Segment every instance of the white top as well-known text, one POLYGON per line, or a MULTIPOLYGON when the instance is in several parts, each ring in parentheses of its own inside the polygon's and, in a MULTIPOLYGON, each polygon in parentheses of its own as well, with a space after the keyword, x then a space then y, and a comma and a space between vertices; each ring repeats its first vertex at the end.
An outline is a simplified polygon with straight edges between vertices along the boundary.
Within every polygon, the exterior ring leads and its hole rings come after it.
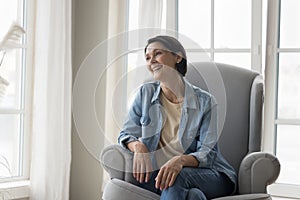
POLYGON ((184 151, 180 144, 178 136, 178 130, 180 121, 182 106, 183 103, 179 103, 177 104, 173 103, 167 99, 163 93, 162 91, 160 95, 160 100, 163 106, 163 111, 164 118, 163 129, 162 129, 159 143, 157 152, 156 153, 156 158, 158 166, 160 167, 167 161, 173 157, 184 153, 184 151))

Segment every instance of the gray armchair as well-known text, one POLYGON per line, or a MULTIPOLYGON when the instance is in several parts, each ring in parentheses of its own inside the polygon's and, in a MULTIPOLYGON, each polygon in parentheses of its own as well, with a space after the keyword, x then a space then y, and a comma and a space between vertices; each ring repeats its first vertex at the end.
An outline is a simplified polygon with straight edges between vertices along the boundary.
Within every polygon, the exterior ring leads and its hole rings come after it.
MULTIPOLYGON (((257 199, 261 200, 272 199, 266 192, 266 187, 277 179, 280 171, 280 164, 277 158, 272 154, 261 152, 262 118, 263 99, 264 97, 262 77, 258 73, 248 70, 229 65, 218 63, 202 62, 200 63, 194 63, 188 66, 188 71, 186 77, 191 83, 212 93, 216 98, 220 105, 224 104, 226 111, 224 116, 222 132, 218 143, 221 151, 224 156, 235 169, 238 174, 238 189, 235 195, 226 197, 216 198, 219 200, 232 200, 239 199, 248 200, 257 199)), ((156 200, 160 198, 158 195, 134 185, 135 180, 132 176, 131 171, 133 154, 129 151, 116 144, 105 148, 102 152, 100 160, 103 166, 109 174, 111 178, 104 188, 103 195, 103 199, 107 200, 111 199, 116 200, 149 200, 151 199, 156 200)))

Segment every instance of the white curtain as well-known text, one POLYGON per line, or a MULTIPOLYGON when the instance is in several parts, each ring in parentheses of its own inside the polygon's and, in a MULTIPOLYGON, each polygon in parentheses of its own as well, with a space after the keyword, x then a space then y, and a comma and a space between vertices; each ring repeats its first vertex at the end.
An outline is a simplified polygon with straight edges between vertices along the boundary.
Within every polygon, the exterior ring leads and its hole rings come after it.
POLYGON ((162 21, 163 5, 163 0, 153 0, 149 1, 141 0, 139 2, 139 11, 138 28, 161 28, 162 21))
POLYGON ((53 0, 49 1, 39 0, 35 0, 35 11, 34 67, 34 81, 33 114, 32 129, 33 133, 32 138, 32 151, 30 177, 31 186, 30 195, 30 199, 37 200, 65 200, 69 199, 69 187, 71 154, 71 79, 72 75, 71 66, 71 0, 53 0))
MULTIPOLYGON (((123 82, 127 73, 125 64, 127 60, 126 55, 122 54, 127 47, 125 46, 135 41, 122 41, 128 39, 124 33, 126 30, 127 18, 128 14, 126 12, 126 1, 120 1, 118 4, 113 1, 109 1, 109 12, 108 35, 109 38, 107 52, 108 57, 107 62, 111 63, 108 67, 106 73, 107 78, 106 85, 106 99, 105 122, 105 134, 109 142, 115 143, 120 130, 120 121, 116 114, 122 113, 125 109, 119 105, 123 104, 124 106, 123 96, 126 95, 126 91, 118 91, 118 99, 114 99, 117 85, 123 82), (114 14, 118 12, 118 15, 114 14), (123 95, 121 98, 120 95, 123 95)), ((138 15, 139 16, 137 29, 142 28, 161 28, 163 4, 161 0, 150 0, 152 1, 139 0, 138 15)), ((136 36, 135 40, 139 40, 139 35, 136 36)), ((137 3, 135 0, 129 3, 137 3)), ((144 63, 144 55, 142 58, 144 63)), ((146 39, 144 42, 146 45, 146 39)))
POLYGON ((125 41, 122 41, 123 37, 118 37, 118 34, 122 33, 126 31, 126 1, 120 1, 117 3, 114 1, 109 1, 108 33, 107 52, 107 62, 108 64, 106 74, 106 95, 105 126, 105 135, 109 143, 114 142, 117 140, 118 133, 120 130, 114 116, 115 115, 114 111, 117 111, 111 105, 117 105, 117 103, 114 103, 114 97, 116 90, 115 90, 118 83, 122 76, 125 72, 125 65, 124 67, 125 60, 123 56, 119 57, 121 52, 125 47, 125 41), (114 13, 118 13, 117 15, 114 13))

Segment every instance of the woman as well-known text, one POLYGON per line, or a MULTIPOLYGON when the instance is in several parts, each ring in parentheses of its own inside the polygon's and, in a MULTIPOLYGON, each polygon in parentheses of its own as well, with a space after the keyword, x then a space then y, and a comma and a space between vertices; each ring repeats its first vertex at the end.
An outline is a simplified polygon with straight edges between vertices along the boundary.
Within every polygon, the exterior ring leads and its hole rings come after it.
POLYGON ((217 145, 218 136, 217 125, 217 105, 214 97, 210 94, 192 85, 184 79, 187 69, 186 53, 183 47, 176 38, 168 36, 158 36, 148 40, 145 50, 145 56, 148 68, 156 81, 144 84, 140 89, 129 111, 129 114, 118 139, 119 144, 133 152, 133 176, 138 181, 137 185, 161 195, 161 199, 175 200, 192 199, 209 199, 232 194, 236 188, 236 175, 233 168, 229 165, 219 151, 217 145))

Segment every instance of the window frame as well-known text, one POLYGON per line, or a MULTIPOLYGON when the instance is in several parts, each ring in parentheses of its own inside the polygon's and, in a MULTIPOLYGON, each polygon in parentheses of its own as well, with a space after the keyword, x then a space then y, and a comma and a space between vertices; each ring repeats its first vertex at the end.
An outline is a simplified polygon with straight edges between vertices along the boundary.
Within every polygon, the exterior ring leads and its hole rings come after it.
POLYGON ((20 128, 20 132, 18 134, 20 135, 19 144, 19 176, 7 177, 0 179, 0 189, 4 189, 6 191, 13 196, 22 197, 22 198, 28 196, 29 181, 28 183, 30 172, 30 151, 31 137, 32 99, 33 77, 32 79, 33 71, 32 67, 33 65, 33 24, 33 14, 34 16, 33 7, 34 3, 33 0, 19 0, 22 5, 21 13, 19 13, 21 20, 21 25, 26 31, 22 39, 22 43, 27 46, 21 50, 21 59, 20 64, 21 68, 21 93, 20 98, 21 100, 19 109, 1 109, 0 112, 2 114, 16 114, 20 115, 20 120, 19 124, 20 128), (15 184, 18 187, 14 188, 15 184), (22 194, 21 196, 18 194, 22 194))
MULTIPOLYGON (((266 64, 265 101, 265 109, 264 113, 265 119, 264 124, 264 128, 263 149, 264 151, 276 154, 277 125, 300 125, 300 119, 281 119, 277 117, 278 95, 279 73, 279 55, 282 53, 291 53, 300 52, 300 48, 280 48, 279 44, 280 36, 279 38, 280 30, 280 18, 281 0, 269 0, 268 3, 267 35, 266 58, 266 64)), ((280 183, 274 183, 268 187, 269 193, 275 196, 287 197, 294 198, 300 198, 300 185, 296 185, 280 183)))
MULTIPOLYGON (((211 61, 214 61, 215 53, 250 53, 251 57, 251 70, 258 71, 256 72, 262 73, 263 69, 262 68, 262 28, 263 18, 262 14, 263 2, 262 0, 252 0, 251 3, 251 48, 215 48, 214 41, 214 32, 215 34, 214 25, 214 18, 215 12, 214 10, 215 0, 211 0, 211 24, 210 37, 211 39, 210 44, 210 48, 198 49, 186 49, 187 53, 204 51, 209 53, 211 57, 211 61)), ((167 0, 168 4, 167 9, 167 13, 172 13, 172 15, 168 15, 167 24, 167 28, 174 30, 179 31, 178 18, 179 9, 178 8, 179 4, 179 0, 167 0), (176 12, 172 12, 173 9, 176 12)))

